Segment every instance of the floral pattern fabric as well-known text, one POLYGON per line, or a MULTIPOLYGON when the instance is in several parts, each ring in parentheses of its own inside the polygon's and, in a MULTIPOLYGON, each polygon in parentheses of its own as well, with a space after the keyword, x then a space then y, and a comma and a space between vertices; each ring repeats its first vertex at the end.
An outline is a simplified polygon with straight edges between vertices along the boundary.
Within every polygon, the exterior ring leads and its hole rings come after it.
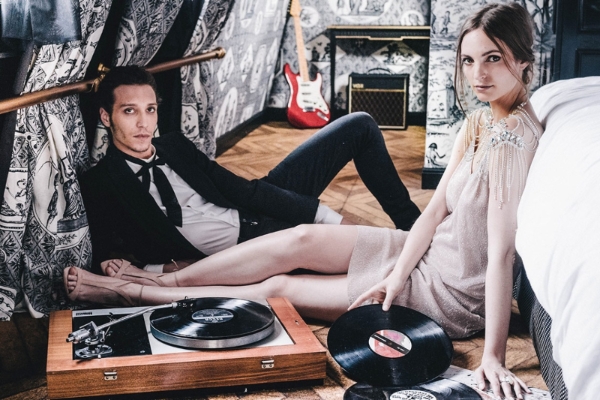
MULTIPOLYGON (((91 248, 86 216, 76 175, 88 168, 89 160, 85 133, 79 106, 79 97, 74 95, 18 110, 11 161, 0 213, 0 319, 9 319, 16 308, 25 308, 34 316, 39 317, 63 306, 62 271, 66 266, 77 265, 83 268, 90 268, 91 248)), ((111 0, 80 0, 79 7, 82 39, 60 44, 45 45, 38 48, 28 74, 24 92, 28 93, 82 80, 104 26, 111 4, 111 0)))

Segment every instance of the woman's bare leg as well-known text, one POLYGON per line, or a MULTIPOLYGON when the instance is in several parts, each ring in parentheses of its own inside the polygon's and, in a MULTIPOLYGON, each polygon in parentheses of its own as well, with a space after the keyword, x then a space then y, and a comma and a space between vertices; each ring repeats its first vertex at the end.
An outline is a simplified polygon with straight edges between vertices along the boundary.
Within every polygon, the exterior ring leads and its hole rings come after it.
POLYGON ((65 284, 68 293, 72 293, 80 279, 78 292, 79 296, 71 300, 100 303, 106 305, 152 305, 165 304, 186 298, 217 297, 227 297, 251 300, 263 300, 270 297, 286 297, 295 307, 302 316, 329 321, 333 321, 348 309, 348 304, 346 275, 277 275, 259 283, 241 286, 170 287, 143 286, 133 282, 129 282, 109 277, 95 275, 79 268, 71 267, 68 273, 65 284))
MULTIPOLYGON (((237 245, 199 261, 182 270, 167 274, 155 274, 141 270, 134 272, 140 276, 160 277, 160 280, 170 287, 180 286, 243 285, 260 282, 272 276, 289 272, 301 268, 327 274, 346 274, 357 237, 357 227, 349 225, 302 225, 297 227, 269 234, 237 245)), ((111 269, 107 269, 108 276, 115 276, 119 266, 112 264, 111 269)), ((137 283, 145 283, 149 281, 145 279, 137 283)), ((126 278, 135 282, 135 278, 126 278)))

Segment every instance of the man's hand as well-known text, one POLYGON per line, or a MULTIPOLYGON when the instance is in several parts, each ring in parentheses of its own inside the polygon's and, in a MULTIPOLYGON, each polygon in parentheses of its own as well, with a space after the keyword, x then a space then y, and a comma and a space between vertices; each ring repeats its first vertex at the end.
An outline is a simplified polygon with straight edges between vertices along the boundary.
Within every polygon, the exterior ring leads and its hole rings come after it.
POLYGON ((345 218, 342 218, 341 223, 340 221, 340 225, 355 225, 355 224, 345 218))

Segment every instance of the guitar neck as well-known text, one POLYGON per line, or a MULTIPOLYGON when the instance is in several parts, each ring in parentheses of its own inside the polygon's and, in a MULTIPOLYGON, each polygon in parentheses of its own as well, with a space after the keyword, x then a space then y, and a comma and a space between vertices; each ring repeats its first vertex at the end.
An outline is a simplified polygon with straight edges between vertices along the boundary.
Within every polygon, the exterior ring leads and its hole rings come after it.
POLYGON ((299 15, 293 15, 294 24, 296 41, 298 62, 299 66, 299 72, 302 80, 305 82, 309 81, 309 77, 307 63, 305 53, 305 47, 299 15))

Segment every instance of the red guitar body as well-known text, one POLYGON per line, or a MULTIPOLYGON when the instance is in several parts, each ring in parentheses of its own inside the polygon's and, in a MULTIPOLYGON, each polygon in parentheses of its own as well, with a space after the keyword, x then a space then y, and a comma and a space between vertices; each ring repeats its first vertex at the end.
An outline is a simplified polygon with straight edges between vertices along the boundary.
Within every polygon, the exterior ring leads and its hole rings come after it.
POLYGON ((322 77, 319 72, 314 81, 303 80, 300 74, 295 74, 287 63, 284 67, 284 73, 290 87, 290 94, 289 103, 287 109, 287 117, 291 125, 298 128, 318 128, 322 127, 328 123, 331 116, 329 108, 321 93, 322 81, 322 77))

